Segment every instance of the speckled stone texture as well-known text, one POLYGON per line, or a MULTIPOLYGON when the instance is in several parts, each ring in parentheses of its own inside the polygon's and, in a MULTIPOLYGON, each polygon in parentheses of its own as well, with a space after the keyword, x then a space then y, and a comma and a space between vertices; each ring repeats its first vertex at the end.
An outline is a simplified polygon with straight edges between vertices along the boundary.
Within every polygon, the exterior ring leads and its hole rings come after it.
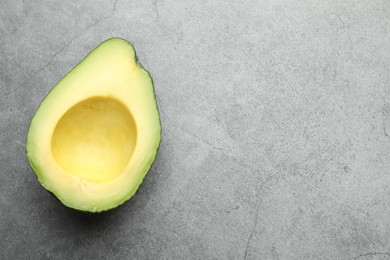
POLYGON ((0 0, 0 259, 313 259, 390 259, 390 0, 322 0, 178 1, 172 0, 136 1, 44 1, 0 0), (67 209, 41 187, 29 166, 25 153, 25 141, 29 123, 40 102, 52 87, 87 54, 102 41, 114 36, 125 38, 134 44, 140 60, 153 76, 163 128, 162 144, 157 159, 136 196, 120 208, 100 215, 86 215, 67 209))

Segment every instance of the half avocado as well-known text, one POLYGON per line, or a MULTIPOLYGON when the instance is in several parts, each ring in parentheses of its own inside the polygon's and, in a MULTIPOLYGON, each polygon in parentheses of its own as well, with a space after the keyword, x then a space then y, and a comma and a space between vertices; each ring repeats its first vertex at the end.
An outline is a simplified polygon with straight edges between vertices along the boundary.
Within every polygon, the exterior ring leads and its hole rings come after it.
POLYGON ((161 126, 151 76, 138 62, 134 49, 130 43, 120 38, 112 38, 102 43, 74 68, 52 89, 39 106, 31 122, 27 137, 26 149, 28 159, 42 186, 55 195, 64 205, 77 210, 92 212, 105 211, 116 207, 132 197, 142 182, 156 156, 161 136, 161 126))

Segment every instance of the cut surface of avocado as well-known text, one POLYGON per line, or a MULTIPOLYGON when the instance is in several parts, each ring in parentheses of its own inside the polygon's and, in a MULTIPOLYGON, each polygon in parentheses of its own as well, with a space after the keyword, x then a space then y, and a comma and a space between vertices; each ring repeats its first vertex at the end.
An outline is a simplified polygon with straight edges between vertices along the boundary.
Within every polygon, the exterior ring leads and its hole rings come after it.
POLYGON ((67 111, 63 117, 58 122, 52 137, 52 152, 55 160, 64 170, 70 173, 89 181, 96 181, 101 182, 108 181, 116 177, 123 169, 130 159, 135 146, 137 133, 133 117, 122 103, 115 99, 111 98, 93 97, 77 104, 67 111))
POLYGON ((95 49, 79 64, 66 75, 49 93, 41 103, 31 121, 27 137, 26 149, 28 159, 41 184, 58 198, 64 205, 79 210, 91 212, 100 212, 117 207, 133 196, 142 182, 156 156, 161 137, 161 126, 151 76, 138 62, 133 47, 129 42, 119 38, 112 38, 102 43, 95 49))

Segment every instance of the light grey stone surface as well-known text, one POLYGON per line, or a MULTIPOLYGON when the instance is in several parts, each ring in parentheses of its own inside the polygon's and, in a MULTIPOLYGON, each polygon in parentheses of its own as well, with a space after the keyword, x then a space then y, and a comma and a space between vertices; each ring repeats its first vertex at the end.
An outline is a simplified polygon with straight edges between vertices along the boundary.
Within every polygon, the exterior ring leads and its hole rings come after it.
POLYGON ((144 1, 44 1, 0 0, 0 259, 390 259, 390 2, 386 0, 320 0, 182 1, 166 0, 144 1), (25 140, 30 120, 36 108, 55 83, 101 42, 115 35, 133 42, 141 62, 153 75, 163 128, 162 144, 156 161, 136 196, 123 206, 111 212, 91 216, 72 211, 63 206, 40 186, 25 157, 25 140))

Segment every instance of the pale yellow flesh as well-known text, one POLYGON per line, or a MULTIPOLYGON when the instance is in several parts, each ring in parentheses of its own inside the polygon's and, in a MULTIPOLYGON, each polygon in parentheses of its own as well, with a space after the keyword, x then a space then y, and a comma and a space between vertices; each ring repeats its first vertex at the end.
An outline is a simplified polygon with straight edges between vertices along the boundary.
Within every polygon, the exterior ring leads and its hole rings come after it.
POLYGON ((80 177, 88 181, 97 182, 107 181, 113 179, 120 174, 130 159, 136 143, 136 128, 132 115, 122 103, 112 98, 92 97, 77 104, 68 110, 58 123, 55 129, 51 142, 53 155, 56 161, 66 172, 80 177))

